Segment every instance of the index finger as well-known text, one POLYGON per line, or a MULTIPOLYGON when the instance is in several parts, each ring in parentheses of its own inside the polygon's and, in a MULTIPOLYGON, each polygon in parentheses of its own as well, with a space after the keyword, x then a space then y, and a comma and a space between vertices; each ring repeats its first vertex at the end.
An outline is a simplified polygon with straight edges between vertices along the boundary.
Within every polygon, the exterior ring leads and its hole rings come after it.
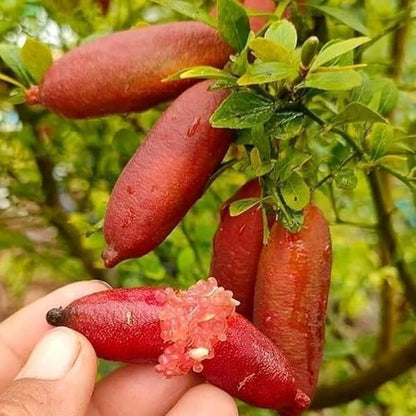
POLYGON ((74 300, 88 294, 105 290, 109 288, 106 283, 98 281, 83 281, 70 284, 55 291, 20 310, 16 313, 4 321, 0 323, 0 392, 13 380, 25 363, 31 352, 42 336, 51 328, 45 318, 47 311, 54 307, 65 306, 74 300))

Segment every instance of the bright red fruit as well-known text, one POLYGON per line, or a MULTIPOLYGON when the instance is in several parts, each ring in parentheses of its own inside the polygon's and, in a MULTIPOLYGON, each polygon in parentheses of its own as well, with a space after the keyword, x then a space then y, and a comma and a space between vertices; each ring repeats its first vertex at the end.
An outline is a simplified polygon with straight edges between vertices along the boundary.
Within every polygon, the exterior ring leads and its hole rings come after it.
MULTIPOLYGON (((269 244, 262 249, 259 262, 256 282, 254 306, 254 324, 274 342, 277 347, 282 350, 294 369, 296 382, 300 389, 312 397, 316 387, 324 346, 324 329, 331 268, 331 246, 329 230, 325 218, 317 207, 311 204, 304 209, 304 226, 298 233, 291 233, 278 222, 273 225, 269 244)), ((293 412, 288 414, 293 415, 299 413, 293 412)))

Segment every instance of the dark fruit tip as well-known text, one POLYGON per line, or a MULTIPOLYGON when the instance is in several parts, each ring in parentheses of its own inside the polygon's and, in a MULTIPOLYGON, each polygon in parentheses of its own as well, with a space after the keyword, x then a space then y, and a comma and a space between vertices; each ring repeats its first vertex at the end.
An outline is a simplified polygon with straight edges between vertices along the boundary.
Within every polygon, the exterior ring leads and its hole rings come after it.
POLYGON ((63 310, 60 306, 60 308, 54 308, 48 311, 46 317, 47 322, 51 325, 54 326, 59 326, 63 325, 63 310))
POLYGON ((117 251, 110 245, 106 247, 102 253, 102 258, 104 262, 106 268, 112 268, 117 265, 120 261, 119 255, 117 251))
POLYGON ((36 85, 31 87, 25 91, 25 101, 27 105, 32 105, 41 104, 40 91, 40 87, 36 85))

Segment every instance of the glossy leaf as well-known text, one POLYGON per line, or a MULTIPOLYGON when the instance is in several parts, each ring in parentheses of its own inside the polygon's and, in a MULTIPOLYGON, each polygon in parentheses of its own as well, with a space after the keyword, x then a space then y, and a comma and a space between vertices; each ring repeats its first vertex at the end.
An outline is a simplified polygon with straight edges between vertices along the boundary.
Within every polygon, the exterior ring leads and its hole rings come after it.
POLYGON ((289 50, 294 50, 297 45, 297 34, 296 29, 292 23, 287 20, 283 20, 276 22, 272 23, 266 32, 264 37, 269 40, 273 41, 280 44, 289 50))
POLYGON ((233 93, 228 96, 211 117, 210 122, 214 127, 231 128, 235 128, 239 129, 252 127, 260 123, 264 123, 270 118, 274 111, 274 103, 271 101, 259 95, 246 91, 239 91, 233 93))
POLYGON ((262 38, 254 38, 249 44, 250 49, 252 50, 254 55, 259 59, 264 62, 281 62, 289 64, 293 61, 293 55, 289 49, 280 44, 268 39, 262 38))
POLYGON ((303 179, 297 172, 293 172, 289 179, 281 185, 280 190, 284 199, 285 203, 292 209, 296 211, 300 211, 309 203, 310 199, 310 191, 308 187, 303 179))
POLYGON ((356 48, 361 45, 370 41, 371 39, 367 37, 360 37, 337 42, 328 47, 324 49, 318 54, 311 67, 312 71, 317 68, 342 55, 356 48))
POLYGON ((237 216, 247 211, 261 202, 261 198, 245 198, 247 199, 243 199, 235 201, 234 201, 230 204, 229 209, 230 216, 237 216))
POLYGON ((45 72, 51 65, 53 61, 51 52, 50 48, 46 45, 33 38, 28 38, 20 51, 20 56, 22 63, 25 68, 31 75, 35 82, 39 83, 42 79, 45 72))
POLYGON ((246 73, 242 77, 238 79, 237 83, 240 85, 246 85, 261 84, 279 81, 289 78, 294 78, 297 74, 297 70, 292 66, 282 62, 264 62, 250 65, 246 73))
POLYGON ((239 52, 243 50, 246 45, 250 30, 250 26, 248 16, 243 6, 235 0, 218 0, 218 28, 222 37, 234 48, 239 52))
POLYGON ((171 9, 185 16, 194 20, 202 22, 212 27, 216 28, 217 26, 214 18, 205 11, 200 7, 195 6, 189 2, 178 0, 150 0, 153 2, 159 4, 163 6, 171 9))
POLYGON ((209 79, 221 79, 236 83, 234 77, 228 72, 213 67, 205 66, 195 66, 195 67, 184 69, 175 73, 161 81, 170 81, 182 79, 190 79, 194 78, 209 79))
POLYGON ((348 104, 342 112, 338 114, 335 118, 330 121, 332 125, 352 123, 356 123, 365 122, 374 123, 378 122, 387 123, 387 120, 383 118, 380 114, 374 111, 368 107, 358 102, 354 102, 349 104, 348 104))
POLYGON ((350 70, 351 71, 335 72, 322 72, 314 73, 308 76, 304 84, 304 87, 333 91, 349 90, 356 87, 360 85, 362 81, 362 77, 360 73, 350 70))
POLYGON ((322 12, 327 15, 332 17, 336 19, 358 32, 364 35, 368 36, 369 30, 365 27, 361 21, 355 14, 350 11, 343 9, 339 7, 323 6, 319 5, 309 4, 309 6, 322 12))

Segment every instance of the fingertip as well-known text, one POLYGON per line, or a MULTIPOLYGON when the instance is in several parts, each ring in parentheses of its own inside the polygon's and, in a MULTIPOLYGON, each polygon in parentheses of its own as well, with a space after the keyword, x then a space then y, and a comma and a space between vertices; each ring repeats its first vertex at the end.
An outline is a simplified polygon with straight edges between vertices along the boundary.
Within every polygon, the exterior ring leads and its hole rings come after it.
POLYGON ((217 416, 238 416, 238 410, 234 399, 226 392, 212 385, 206 383, 195 386, 188 390, 166 416, 195 416, 195 409, 198 409, 198 416, 210 416, 214 414, 217 416))

